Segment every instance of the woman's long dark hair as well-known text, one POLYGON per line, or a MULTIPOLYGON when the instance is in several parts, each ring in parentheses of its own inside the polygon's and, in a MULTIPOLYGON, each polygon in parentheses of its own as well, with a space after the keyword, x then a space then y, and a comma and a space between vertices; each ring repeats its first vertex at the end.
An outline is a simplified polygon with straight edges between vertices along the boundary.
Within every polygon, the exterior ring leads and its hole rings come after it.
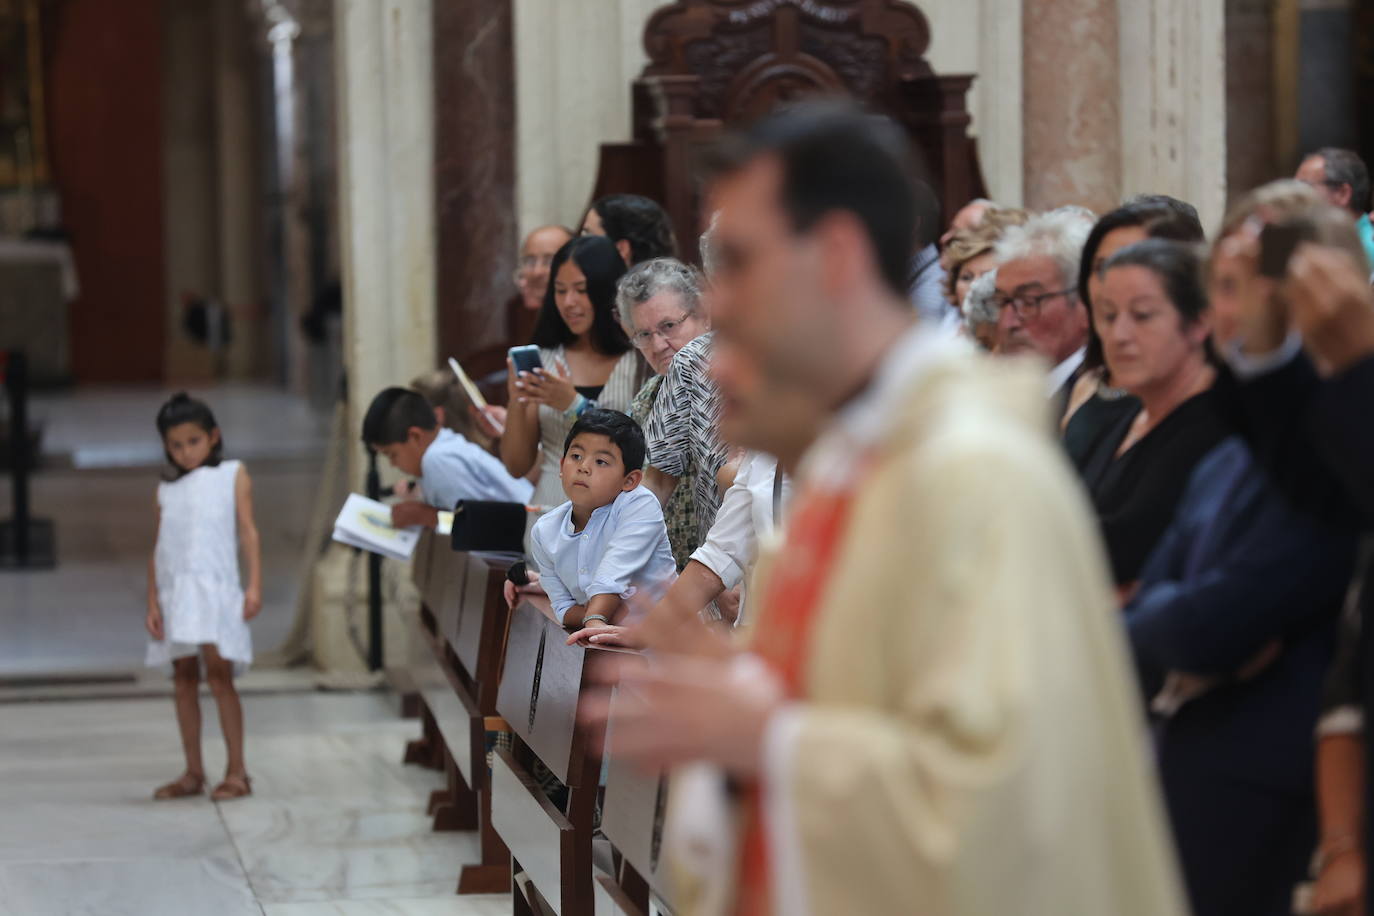
MULTIPOLYGON (((169 465, 163 472, 164 480, 175 481, 190 472, 180 467, 166 448, 166 434, 174 427, 187 423, 192 423, 200 427, 209 435, 220 429, 208 404, 193 398, 184 391, 176 394, 159 408, 156 418, 157 430, 164 443, 164 452, 169 465)), ((222 432, 219 440, 214 444, 203 466, 217 467, 222 460, 224 442, 222 432)))
POLYGON ((555 291, 556 279, 559 269, 571 258, 585 276, 588 297, 594 308, 593 323, 589 333, 593 348, 604 355, 619 356, 631 348, 630 342, 614 311, 615 294, 618 282, 627 270, 625 263, 614 243, 604 236, 582 236, 571 240, 558 250, 551 263, 548 286, 532 338, 534 344, 548 349, 572 343, 576 338, 557 309, 555 291))
POLYGON ((1165 195, 1141 195, 1102 216, 1094 226, 1084 244, 1079 269, 1078 295, 1088 313, 1088 338, 1083 366, 1086 371, 1104 366, 1103 350, 1093 322, 1090 286, 1098 250, 1106 236, 1117 229, 1136 227, 1143 228, 1147 237, 1199 244, 1206 238, 1195 208, 1187 203, 1165 195))
POLYGON ((600 198, 591 205, 600 218, 605 235, 613 241, 628 241, 631 251, 630 262, 634 264, 661 257, 677 257, 677 244, 668 215, 656 201, 640 195, 630 194, 615 194, 600 198))

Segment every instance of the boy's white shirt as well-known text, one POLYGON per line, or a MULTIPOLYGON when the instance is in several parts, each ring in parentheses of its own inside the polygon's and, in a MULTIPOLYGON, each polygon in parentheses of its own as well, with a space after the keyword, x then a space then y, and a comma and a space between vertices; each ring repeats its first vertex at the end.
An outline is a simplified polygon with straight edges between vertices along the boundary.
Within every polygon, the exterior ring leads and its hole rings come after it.
POLYGON ((541 583, 560 622, 570 607, 585 604, 596 594, 614 594, 626 600, 645 590, 659 598, 676 577, 676 565, 672 556, 661 506, 653 492, 642 486, 620 493, 612 503, 594 510, 581 532, 572 530, 572 502, 565 502, 540 518, 534 525, 530 539, 531 555, 541 575, 541 583))

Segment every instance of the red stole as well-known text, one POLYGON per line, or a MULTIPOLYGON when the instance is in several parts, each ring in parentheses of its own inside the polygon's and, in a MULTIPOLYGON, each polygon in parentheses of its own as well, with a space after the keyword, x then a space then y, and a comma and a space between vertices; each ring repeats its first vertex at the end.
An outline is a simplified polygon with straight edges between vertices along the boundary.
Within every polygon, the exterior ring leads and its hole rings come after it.
MULTIPOLYGON (((788 525, 787 537, 768 578, 755 627, 753 650, 781 679, 788 699, 804 697, 804 677, 814 623, 824 589, 830 578, 861 474, 854 473, 845 488, 816 492, 809 489, 801 494, 788 525)), ((771 913, 770 859, 758 785, 749 785, 745 793, 745 824, 736 907, 739 916, 766 916, 771 913)))

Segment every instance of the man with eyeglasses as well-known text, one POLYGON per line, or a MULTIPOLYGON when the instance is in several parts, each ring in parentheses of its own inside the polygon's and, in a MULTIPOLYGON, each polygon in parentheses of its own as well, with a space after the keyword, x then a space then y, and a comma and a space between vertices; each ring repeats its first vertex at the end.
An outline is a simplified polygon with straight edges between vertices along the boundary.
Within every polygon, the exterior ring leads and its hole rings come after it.
POLYGON ((1327 147, 1311 153, 1304 158, 1294 177, 1298 180, 1312 187, 1330 203, 1350 211, 1356 220, 1356 226, 1368 262, 1374 266, 1374 228, 1369 213, 1371 202, 1371 183, 1367 166, 1360 156, 1351 150, 1327 147))
POLYGON ((1056 418, 1062 417, 1075 381, 1082 369, 1088 335, 1088 314, 1075 289, 1082 249, 1094 222, 1078 209, 1062 209, 1035 216, 1022 226, 1010 227, 996 248, 998 264, 995 294, 990 304, 998 313, 995 350, 1000 356, 1036 352, 1052 366, 1046 380, 1046 392, 1055 404, 1056 418))
POLYGON ((513 344, 524 344, 529 342, 548 288, 550 267, 555 253, 574 236, 568 229, 558 225, 546 225, 535 229, 526 237, 521 247, 517 268, 513 278, 519 294, 509 302, 507 313, 507 327, 508 341, 513 344))

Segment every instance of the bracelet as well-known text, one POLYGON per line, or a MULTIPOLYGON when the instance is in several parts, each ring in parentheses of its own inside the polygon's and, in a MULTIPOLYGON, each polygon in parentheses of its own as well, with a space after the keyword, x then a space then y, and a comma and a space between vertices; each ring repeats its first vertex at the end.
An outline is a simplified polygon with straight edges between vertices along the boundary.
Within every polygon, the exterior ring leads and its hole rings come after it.
POLYGON ((565 418, 571 420, 577 419, 587 408, 588 400, 579 391, 569 406, 563 412, 565 418))
POLYGON ((581 624, 585 628, 590 620, 600 620, 605 626, 610 626, 610 621, 606 616, 598 614, 585 615, 581 624))

